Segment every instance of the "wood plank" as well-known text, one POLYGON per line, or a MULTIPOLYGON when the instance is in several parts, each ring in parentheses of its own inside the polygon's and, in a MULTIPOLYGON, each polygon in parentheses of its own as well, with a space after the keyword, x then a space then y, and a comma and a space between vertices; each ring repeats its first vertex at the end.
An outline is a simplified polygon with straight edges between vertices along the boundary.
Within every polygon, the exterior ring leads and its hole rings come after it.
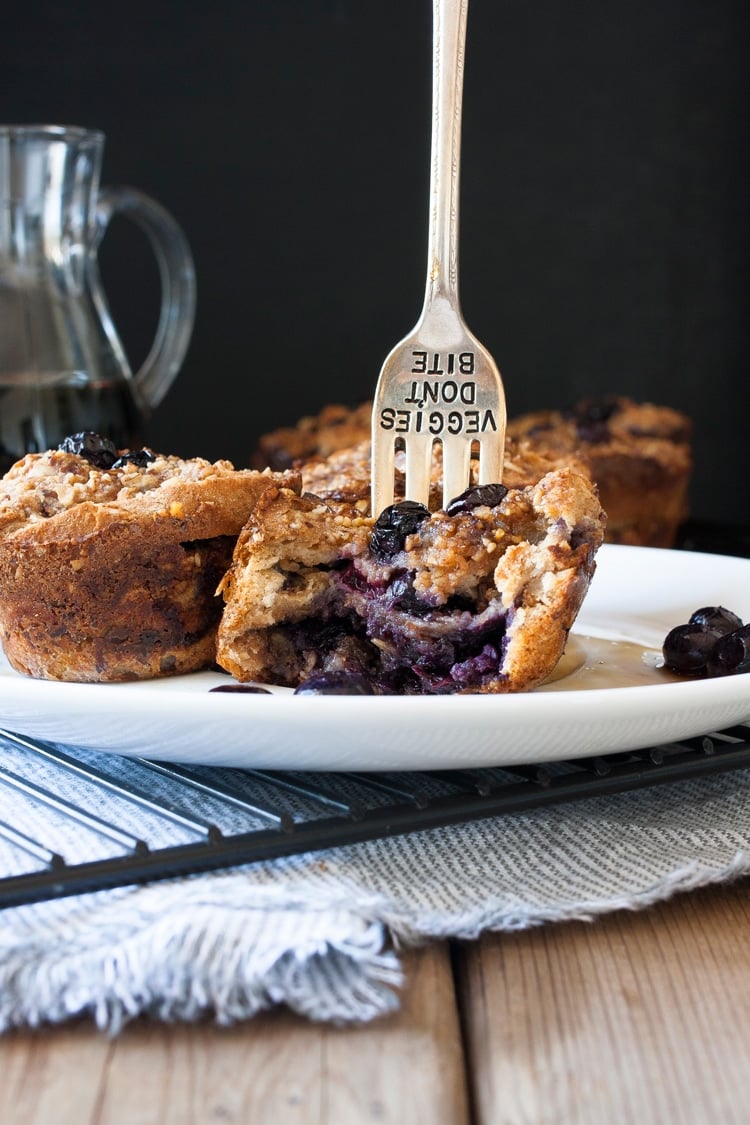
POLYGON ((750 882, 686 893, 641 912, 616 912, 592 922, 563 923, 512 935, 486 935, 476 943, 460 945, 454 957, 466 1036, 476 1121, 481 1125, 574 1122, 578 1125, 651 1125, 704 1125, 708 1122, 743 1125, 748 1121, 747 1088, 750 1056, 750 882))
POLYGON ((389 1017, 347 1029, 314 1024, 279 1009, 241 1025, 224 1029, 205 1024, 170 1026, 141 1019, 111 1041, 85 1023, 37 1031, 19 1031, 0 1039, 0 1123, 32 1125, 192 1125, 213 1122, 265 1125, 356 1125, 360 1123, 446 1125, 468 1125, 466 1082, 448 946, 440 944, 403 956, 407 978, 400 1011, 389 1017))

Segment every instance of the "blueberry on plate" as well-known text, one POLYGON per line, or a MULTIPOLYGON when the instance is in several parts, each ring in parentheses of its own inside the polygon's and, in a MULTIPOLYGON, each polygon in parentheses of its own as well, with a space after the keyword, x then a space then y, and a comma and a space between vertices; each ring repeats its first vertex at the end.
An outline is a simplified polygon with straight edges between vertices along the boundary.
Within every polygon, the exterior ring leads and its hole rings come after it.
POLYGON ((227 684, 222 684, 214 687, 208 690, 214 693, 251 694, 273 694, 267 689, 256 685, 236 683, 231 683, 227 684))
POLYGON ((681 624, 673 628, 667 635, 663 644, 663 654, 666 667, 679 674, 688 675, 701 675, 705 673, 708 661, 717 639, 715 634, 695 624, 681 624))
POLYGON ((736 614, 722 606, 709 606, 698 609, 690 616, 688 624, 697 625, 710 631, 717 636, 722 636, 743 626, 743 622, 736 614))
POLYGON ((723 635, 716 641, 707 664, 708 675, 712 677, 719 676, 733 675, 750 672, 750 624, 723 635))
POLYGON ((701 607, 692 613, 687 623, 676 626, 667 634, 663 646, 663 653, 666 667, 679 674, 696 676, 707 675, 712 677, 739 674, 750 670, 750 625, 743 625, 742 618, 721 605, 701 607))

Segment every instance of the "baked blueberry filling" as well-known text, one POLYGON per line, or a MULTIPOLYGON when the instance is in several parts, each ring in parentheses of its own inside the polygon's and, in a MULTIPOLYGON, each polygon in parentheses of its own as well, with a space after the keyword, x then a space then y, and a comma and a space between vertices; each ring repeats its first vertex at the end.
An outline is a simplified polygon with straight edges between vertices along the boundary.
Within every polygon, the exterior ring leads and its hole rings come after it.
POLYGON ((488 679, 497 679, 501 674, 508 617, 498 604, 489 605, 482 613, 476 614, 464 609, 452 609, 448 606, 432 610, 416 621, 412 615, 388 608, 383 601, 376 600, 368 605, 367 633, 377 644, 384 668, 403 666, 410 667, 425 691, 456 690, 469 683, 479 684, 488 679))
POLYGON ((422 617, 430 612, 431 606, 418 595, 414 588, 414 576, 412 572, 403 570, 397 572, 382 593, 381 597, 386 608, 402 611, 417 617, 422 617))
POLYGON ((343 670, 315 674, 309 677, 295 689, 295 695, 369 695, 380 694, 377 686, 372 679, 360 673, 343 670))
POLYGON ((389 579, 369 583, 353 562, 333 569, 333 594, 325 608, 319 608, 315 616, 281 628, 283 634, 297 654, 305 675, 305 684, 314 679, 308 693, 346 693, 349 682, 353 694, 363 694, 361 680, 370 685, 367 694, 389 694, 449 693, 501 677, 509 616, 496 601, 479 610, 467 597, 453 597, 443 606, 431 606, 415 592, 412 573, 404 569, 393 570, 389 579))

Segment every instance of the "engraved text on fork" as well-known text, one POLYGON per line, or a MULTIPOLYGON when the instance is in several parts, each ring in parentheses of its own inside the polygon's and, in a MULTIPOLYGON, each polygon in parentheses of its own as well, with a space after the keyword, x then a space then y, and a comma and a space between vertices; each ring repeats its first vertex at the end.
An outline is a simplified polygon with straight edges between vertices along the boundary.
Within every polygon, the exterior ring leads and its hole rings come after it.
POLYGON ((471 377, 475 372, 475 353, 470 350, 442 353, 413 349, 413 362, 408 375, 423 376, 417 379, 405 379, 401 387, 403 408, 391 405, 380 409, 378 423, 380 429, 397 433, 428 433, 437 437, 444 433, 452 435, 498 433, 498 423, 493 410, 477 404, 477 384, 471 377))

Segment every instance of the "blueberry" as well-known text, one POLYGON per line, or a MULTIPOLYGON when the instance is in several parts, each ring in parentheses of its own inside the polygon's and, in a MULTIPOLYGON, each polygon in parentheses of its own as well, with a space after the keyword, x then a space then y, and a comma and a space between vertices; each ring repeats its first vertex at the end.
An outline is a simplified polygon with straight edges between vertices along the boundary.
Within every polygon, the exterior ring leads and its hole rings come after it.
POLYGON ((130 451, 117 458, 114 462, 111 467, 115 469, 122 469, 126 464, 131 463, 139 468, 143 468, 156 459, 155 455, 151 451, 144 448, 136 451, 130 451))
POLYGON ((401 571, 396 574, 387 588, 385 596, 391 606, 404 612, 419 616, 424 615, 430 611, 430 605, 420 598, 414 589, 413 580, 413 572, 401 571))
POLYGON ((695 625, 706 629, 718 637, 734 631, 743 626, 742 620, 734 613, 721 606, 710 606, 698 609, 690 616, 688 624, 695 625))
POLYGON ((266 694, 272 694, 268 689, 254 685, 246 684, 233 683, 219 685, 210 689, 210 692, 223 693, 229 693, 266 694))
POLYGON ((750 625, 746 625, 720 637, 715 643, 707 664, 708 675, 712 677, 738 674, 750 672, 750 625))
POLYGON ((619 411, 620 407, 617 396, 603 396, 599 397, 592 397, 582 400, 575 408, 575 416, 583 421, 607 421, 619 411))
POLYGON ((361 673, 338 671, 332 671, 312 675, 295 689, 294 695, 373 695, 380 694, 373 682, 361 673))
POLYGON ((114 443, 110 440, 90 431, 84 431, 66 437, 57 448, 61 451, 71 453, 82 457, 95 467, 101 469, 110 469, 118 458, 118 452, 114 443))
POLYGON ((742 619, 735 613, 720 605, 701 607, 692 613, 687 623, 675 627, 668 633, 663 646, 663 652, 666 666, 676 672, 689 675, 708 675, 712 677, 737 674, 750 671, 750 625, 743 625, 742 619))
POLYGON ((716 636, 707 630, 696 625, 682 624, 671 629, 663 642, 663 653, 666 667, 680 674, 700 675, 704 673, 713 648, 716 643, 716 636))
POLYGON ((599 398, 592 398, 586 399, 579 403, 571 413, 579 436, 582 440, 594 443, 606 441, 609 437, 609 429, 607 424, 611 417, 617 413, 620 407, 617 397, 607 396, 599 398))
POLYGON ((421 525, 430 515, 429 511, 423 504, 406 500, 385 508, 374 524, 370 540, 370 548, 375 555, 383 560, 392 558, 403 549, 406 538, 417 531, 421 525))
POLYGON ((468 512, 477 507, 482 506, 494 507, 501 503, 508 491, 507 487, 499 483, 492 483, 468 488, 458 496, 451 500, 445 509, 446 515, 453 516, 462 512, 468 512))

